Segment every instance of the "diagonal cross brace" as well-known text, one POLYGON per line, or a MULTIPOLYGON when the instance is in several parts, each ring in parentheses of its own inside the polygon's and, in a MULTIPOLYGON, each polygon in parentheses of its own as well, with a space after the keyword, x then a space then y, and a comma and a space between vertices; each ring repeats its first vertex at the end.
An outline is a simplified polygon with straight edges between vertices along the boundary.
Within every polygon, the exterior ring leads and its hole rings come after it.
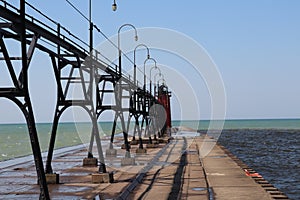
POLYGON ((19 76, 19 81, 20 87, 23 87, 24 85, 24 70, 27 71, 29 67, 30 63, 32 59, 33 54, 38 40, 39 36, 38 34, 35 34, 32 39, 30 45, 28 49, 27 56, 27 67, 24 69, 23 67, 22 70, 19 76))
POLYGON ((9 57, 9 53, 8 52, 5 44, 3 40, 3 35, 4 34, 0 33, 0 44, 1 50, 3 55, 8 69, 13 83, 15 87, 15 88, 19 89, 20 88, 15 72, 11 61, 9 57))

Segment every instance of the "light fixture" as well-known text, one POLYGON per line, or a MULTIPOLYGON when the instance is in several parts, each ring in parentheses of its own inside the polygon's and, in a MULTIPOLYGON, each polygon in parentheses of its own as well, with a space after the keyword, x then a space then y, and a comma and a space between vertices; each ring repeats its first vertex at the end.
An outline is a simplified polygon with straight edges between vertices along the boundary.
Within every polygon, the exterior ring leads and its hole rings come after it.
MULTIPOLYGON (((154 65, 156 69, 157 67, 157 63, 155 59, 151 58, 147 58, 144 62, 144 72, 143 70, 144 76, 144 89, 146 86, 146 71, 145 73, 146 69, 145 71, 146 66, 146 62, 150 60, 152 60, 153 61, 155 65, 154 65)), ((150 71, 150 76, 151 74, 151 69, 150 71)), ((151 80, 151 77, 150 78, 151 80)))
POLYGON ((118 44, 119 60, 119 72, 121 75, 121 56, 122 52, 120 48, 120 32, 123 27, 128 26, 132 27, 134 29, 135 33, 135 37, 134 38, 136 42, 138 39, 137 31, 135 27, 136 26, 134 26, 131 24, 123 24, 118 30, 118 44))
POLYGON ((150 52, 148 47, 144 44, 140 44, 136 46, 134 50, 134 82, 137 86, 136 77, 136 52, 137 48, 141 47, 145 47, 147 51, 147 59, 150 59, 150 52))
POLYGON ((117 5, 115 1, 115 0, 114 1, 114 3, 112 5, 112 10, 115 11, 117 10, 117 5))

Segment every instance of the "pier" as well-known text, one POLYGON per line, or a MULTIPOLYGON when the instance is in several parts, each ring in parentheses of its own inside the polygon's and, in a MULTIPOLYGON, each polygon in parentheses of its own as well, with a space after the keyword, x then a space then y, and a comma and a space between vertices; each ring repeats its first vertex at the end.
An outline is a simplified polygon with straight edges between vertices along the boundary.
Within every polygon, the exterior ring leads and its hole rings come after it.
MULTIPOLYGON (((263 200, 272 199, 288 199, 285 195, 242 162, 221 145, 216 145, 208 155, 202 159, 199 150, 204 142, 215 142, 214 139, 210 139, 203 135, 199 135, 195 132, 196 137, 183 137, 187 131, 182 131, 179 137, 175 132, 172 140, 165 140, 158 144, 156 148, 148 148, 146 154, 139 154, 135 153, 139 145, 132 145, 131 152, 134 158, 134 162, 130 165, 122 166, 121 162, 124 157, 122 147, 122 140, 117 140, 114 145, 116 146, 117 152, 116 156, 105 156, 108 171, 113 173, 114 180, 108 182, 104 180, 96 180, 92 177, 98 172, 98 166, 82 166, 82 158, 87 154, 87 148, 83 145, 56 150, 54 156, 53 165, 60 176, 60 184, 48 184, 49 192, 52 199, 157 199, 201 199, 205 200, 212 199, 259 199, 263 200), (244 169, 248 169, 249 173, 256 175, 254 176, 248 176, 244 169)), ((35 199, 39 197, 39 187, 37 184, 37 178, 35 174, 34 163, 30 157, 26 157, 0 163, 0 192, 1 198, 8 199, 35 199)), ((103 140, 103 149, 109 149, 109 140, 103 140)))
POLYGON ((118 31, 118 65, 108 61, 93 46, 93 30, 102 31, 89 20, 90 40, 88 45, 62 25, 44 14, 24 0, 20 0, 19 8, 4 0, 0 0, 0 55, 1 65, 8 73, 11 85, 0 85, 0 97, 8 99, 17 105, 26 119, 32 150, 32 156, 0 162, 0 198, 9 199, 146 199, 288 199, 285 195, 278 190, 256 172, 244 164, 222 146, 216 144, 208 155, 202 156, 201 147, 204 143, 216 143, 215 139, 195 131, 172 128, 171 121, 171 108, 170 104, 171 92, 165 82, 152 85, 151 74, 152 69, 160 71, 156 64, 156 60, 151 57, 148 47, 143 44, 138 44, 134 50, 142 46, 147 52, 144 64, 144 82, 142 86, 136 79, 136 64, 134 55, 134 75, 127 74, 122 71, 122 57, 126 56, 120 48, 120 34, 122 27, 132 27, 135 40, 139 40, 136 28, 130 24, 123 24, 118 31), (33 55, 37 50, 47 56, 53 69, 57 92, 55 108, 49 145, 47 152, 41 152, 36 126, 36 121, 30 97, 29 78, 29 70, 33 55), (88 144, 54 150, 59 120, 66 110, 71 107, 80 107, 88 114, 92 127, 88 144), (113 125, 110 137, 101 138, 97 122, 101 115, 108 110, 114 112, 113 125), (150 77, 146 76, 145 69, 147 61, 154 63, 150 71, 150 77), (25 9, 31 9, 39 15, 39 19, 27 14, 25 9), (17 46, 20 51, 18 56, 12 55, 11 50, 17 46), (81 96, 71 95, 74 88, 79 88, 81 96), (117 122, 121 123, 121 134, 116 132, 117 122), (134 126, 132 134, 128 131, 130 126, 134 126), (150 80, 150 87, 146 84, 150 80))

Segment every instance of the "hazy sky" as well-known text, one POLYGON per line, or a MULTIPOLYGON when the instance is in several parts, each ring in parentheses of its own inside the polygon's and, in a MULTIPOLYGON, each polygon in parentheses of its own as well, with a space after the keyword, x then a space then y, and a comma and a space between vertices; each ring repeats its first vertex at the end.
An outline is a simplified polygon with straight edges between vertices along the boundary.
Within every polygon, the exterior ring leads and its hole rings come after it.
MULTIPOLYGON (((112 36, 116 34, 119 27, 125 23, 132 23, 136 28, 151 27, 157 27, 171 29, 187 35, 201 45, 208 53, 218 68, 224 83, 227 99, 226 103, 227 111, 226 118, 230 119, 261 118, 300 118, 300 112, 300 37, 300 1, 296 0, 207 0, 173 1, 169 0, 161 1, 156 0, 148 1, 133 0, 127 1, 117 1, 118 8, 116 12, 112 12, 111 5, 114 0, 93 0, 92 18, 95 24, 108 36, 112 36)), ((52 121, 56 98, 55 81, 49 58, 43 53, 36 52, 30 70, 30 89, 37 122, 45 122, 52 121)), ((32 1, 28 1, 50 17, 59 22, 84 40, 88 41, 88 24, 65 0, 32 1)), ((0 122, 15 122, 24 121, 16 106, 6 100, 0 99, 0 105, 1 111, 0 122)), ((204 96, 200 106, 201 118, 210 119, 210 96, 202 80, 199 87, 202 90, 195 95, 201 99, 202 91, 204 96)), ((69 0, 75 5, 88 17, 88 0, 69 0)), ((167 63, 165 58, 160 59, 158 50, 152 52, 162 65, 172 65, 175 61, 167 63)), ((95 32, 94 44, 99 44, 105 40, 102 36, 95 32)), ((180 113, 174 112, 174 118, 180 119, 180 113)), ((62 119, 69 121, 68 114, 62 119)), ((182 66, 184 61, 178 61, 182 66)))

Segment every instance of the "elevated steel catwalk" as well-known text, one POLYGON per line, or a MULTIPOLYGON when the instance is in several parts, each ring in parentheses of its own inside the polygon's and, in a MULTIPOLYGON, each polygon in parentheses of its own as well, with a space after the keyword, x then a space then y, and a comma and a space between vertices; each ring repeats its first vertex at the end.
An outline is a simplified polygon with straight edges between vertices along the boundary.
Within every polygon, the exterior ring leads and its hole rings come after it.
POLYGON ((140 144, 142 149, 141 130, 145 122, 148 126, 151 121, 149 117, 149 110, 151 105, 158 102, 152 94, 144 88, 141 88, 137 85, 127 76, 120 71, 117 66, 112 66, 99 58, 101 54, 95 50, 91 52, 82 47, 85 43, 65 28, 40 12, 48 23, 43 22, 27 14, 25 6, 28 5, 32 8, 25 0, 20 0, 20 8, 17 8, 3 0, 0 0, 0 43, 0 61, 4 62, 10 75, 13 85, 12 87, 0 86, 0 97, 8 98, 18 105, 26 118, 32 147, 41 194, 39 199, 50 199, 41 154, 39 142, 37 135, 28 86, 28 71, 31 59, 36 49, 46 53, 49 55, 54 72, 57 86, 57 101, 46 164, 46 173, 53 173, 51 164, 56 137, 56 133, 60 117, 66 109, 72 106, 79 106, 88 112, 93 125, 88 156, 93 158, 92 149, 95 138, 100 162, 99 169, 99 173, 105 173, 106 171, 99 133, 97 120, 103 111, 108 110, 113 110, 115 114, 114 126, 112 132, 111 143, 113 141, 116 123, 117 118, 121 119, 124 141, 127 152, 126 156, 130 158, 129 149, 129 145, 127 135, 131 117, 135 117, 135 125, 134 132, 139 132, 140 144), (10 56, 6 40, 12 40, 17 41, 20 45, 21 53, 20 57, 10 56), (103 100, 104 94, 113 93, 115 98, 115 105, 104 105, 103 100), (74 98, 70 92, 72 85, 79 86, 82 93, 82 98, 74 98), (22 67, 21 71, 17 75, 13 60, 19 61, 22 67), (105 87, 105 82, 111 82, 115 88, 111 91, 105 87), (129 112, 127 126, 125 125, 124 112, 129 112), (96 103, 94 105, 93 92, 96 92, 96 103), (123 105, 122 100, 128 99, 128 105, 123 105), (142 116, 142 124, 140 128, 139 119, 142 116), (69 71, 67 76, 61 71, 69 71), (80 41, 82 45, 73 41, 80 41), (123 94, 127 91, 127 95, 123 94))

